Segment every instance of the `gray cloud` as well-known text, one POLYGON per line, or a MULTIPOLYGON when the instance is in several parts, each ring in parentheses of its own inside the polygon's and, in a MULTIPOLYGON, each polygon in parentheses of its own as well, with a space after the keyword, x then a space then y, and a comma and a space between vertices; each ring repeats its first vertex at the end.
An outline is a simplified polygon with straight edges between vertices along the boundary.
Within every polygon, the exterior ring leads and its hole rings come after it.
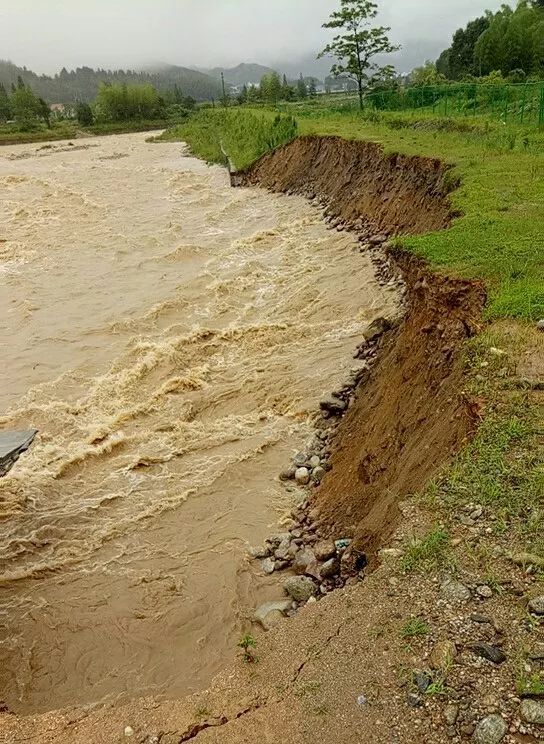
MULTIPOLYGON (((151 62, 161 61, 189 66, 232 65, 242 61, 276 64, 285 59, 296 61, 310 58, 325 44, 330 32, 321 29, 321 24, 338 4, 335 0, 179 0, 91 0, 85 3, 74 0, 0 0, 0 56, 40 72, 54 73, 63 65, 69 68, 81 65, 113 67, 132 67, 151 62)), ((436 55, 449 40, 453 31, 487 8, 496 9, 501 5, 499 0, 382 0, 380 20, 391 26, 393 39, 403 44, 404 49, 397 62, 398 67, 436 55)))

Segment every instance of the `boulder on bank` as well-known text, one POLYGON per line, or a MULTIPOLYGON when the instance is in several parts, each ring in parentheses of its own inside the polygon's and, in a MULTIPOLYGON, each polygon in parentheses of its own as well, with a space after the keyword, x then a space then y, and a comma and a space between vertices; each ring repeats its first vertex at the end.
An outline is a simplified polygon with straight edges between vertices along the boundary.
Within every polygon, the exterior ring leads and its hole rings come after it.
POLYGON ((284 580, 283 587, 286 593, 294 600, 298 602, 304 602, 317 593, 317 587, 314 581, 310 578, 306 576, 294 576, 284 580))

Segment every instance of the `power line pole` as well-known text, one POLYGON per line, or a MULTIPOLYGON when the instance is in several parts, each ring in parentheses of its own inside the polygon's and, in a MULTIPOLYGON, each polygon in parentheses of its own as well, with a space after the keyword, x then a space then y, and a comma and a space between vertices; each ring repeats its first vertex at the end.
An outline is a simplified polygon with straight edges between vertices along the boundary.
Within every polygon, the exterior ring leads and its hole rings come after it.
POLYGON ((224 74, 222 70, 221 75, 222 90, 223 98, 223 104, 226 108, 227 104, 227 98, 225 86, 225 83, 224 74))

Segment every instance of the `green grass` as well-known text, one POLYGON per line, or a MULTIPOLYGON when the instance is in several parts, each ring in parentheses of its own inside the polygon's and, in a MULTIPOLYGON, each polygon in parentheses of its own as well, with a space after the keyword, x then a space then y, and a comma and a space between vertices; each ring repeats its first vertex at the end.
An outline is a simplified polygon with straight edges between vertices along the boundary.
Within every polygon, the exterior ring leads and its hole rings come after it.
POLYGON ((402 637, 406 639, 410 638, 425 637, 430 631, 429 627, 424 619, 417 617, 411 617, 404 625, 401 632, 402 637))
POLYGON ((450 545, 448 533, 441 526, 436 526, 420 539, 414 539, 408 546, 406 552, 401 561, 401 568, 406 573, 415 571, 420 572, 430 570, 447 564, 450 560, 450 545))
MULTIPOLYGON (((520 329, 503 331, 497 328, 481 334, 468 344, 466 365, 468 369, 467 392, 486 402, 482 420, 473 439, 439 477, 429 483, 423 496, 438 507, 457 514, 465 505, 477 503, 484 507, 485 519, 490 522, 495 536, 508 535, 511 550, 526 550, 538 556, 544 556, 544 451, 542 446, 543 422, 542 405, 536 397, 517 385, 518 379, 514 362, 526 354, 528 341, 520 336, 520 329)), ((493 584, 489 575, 484 583, 493 584)))
POLYGON ((207 109, 196 114, 187 121, 167 131, 156 140, 169 141, 186 141, 194 154, 211 163, 225 164, 225 151, 237 169, 244 169, 266 152, 293 139, 297 133, 296 121, 289 115, 285 115, 236 109, 207 109))

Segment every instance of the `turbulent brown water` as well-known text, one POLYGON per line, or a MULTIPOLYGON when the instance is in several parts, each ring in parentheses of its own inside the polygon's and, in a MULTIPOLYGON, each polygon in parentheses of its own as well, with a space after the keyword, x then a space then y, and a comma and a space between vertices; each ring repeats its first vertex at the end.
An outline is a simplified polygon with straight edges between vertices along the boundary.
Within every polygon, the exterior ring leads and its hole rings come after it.
POLYGON ((14 712, 27 712, 149 694, 173 696, 203 687, 233 653, 256 604, 279 593, 274 580, 262 578, 244 556, 248 545, 260 542, 296 497, 278 482, 277 473, 310 436, 312 415, 321 396, 347 377, 353 349, 369 321, 392 308, 395 299, 376 285, 372 268, 349 235, 327 230, 318 213, 301 198, 270 194, 258 189, 230 189, 225 172, 187 156, 179 144, 149 144, 140 133, 43 146, 19 146, 0 149, 0 338, 1 348, 0 429, 36 427, 41 433, 32 448, 0 483, 0 697, 14 712))

